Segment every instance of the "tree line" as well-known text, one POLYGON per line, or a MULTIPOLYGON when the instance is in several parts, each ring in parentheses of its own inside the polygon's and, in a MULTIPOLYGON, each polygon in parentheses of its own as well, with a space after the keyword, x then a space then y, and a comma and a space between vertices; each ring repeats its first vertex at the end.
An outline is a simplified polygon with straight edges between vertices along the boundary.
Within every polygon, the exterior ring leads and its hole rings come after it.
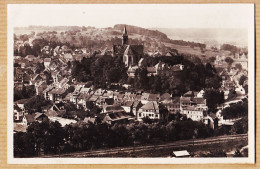
POLYGON ((15 157, 28 157, 37 156, 41 153, 48 154, 53 154, 66 153, 78 151, 94 150, 100 148, 109 148, 116 147, 133 146, 134 144, 141 145, 161 143, 179 140, 192 139, 194 135, 194 130, 197 129, 198 133, 196 134, 196 138, 203 138, 226 134, 238 134, 247 133, 247 123, 239 121, 229 128, 224 128, 225 125, 214 131, 210 128, 206 126, 201 122, 197 122, 189 119, 184 121, 156 122, 151 123, 143 122, 134 122, 125 124, 121 123, 115 123, 114 125, 110 125, 102 123, 95 124, 89 123, 80 123, 68 125, 63 127, 57 122, 45 121, 41 123, 37 122, 32 123, 27 129, 26 133, 19 132, 14 134, 14 153, 15 157))

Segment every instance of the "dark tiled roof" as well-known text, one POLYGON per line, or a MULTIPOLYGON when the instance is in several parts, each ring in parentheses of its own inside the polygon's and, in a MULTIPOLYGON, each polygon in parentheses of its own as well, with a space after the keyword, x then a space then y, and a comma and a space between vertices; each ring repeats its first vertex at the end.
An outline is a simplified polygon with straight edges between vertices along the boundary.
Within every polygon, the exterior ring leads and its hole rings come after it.
POLYGON ((14 106, 14 110, 17 110, 18 112, 22 111, 22 110, 16 103, 14 106))
POLYGON ((14 104, 25 104, 29 102, 30 100, 30 98, 26 99, 23 99, 15 101, 14 104))
POLYGON ((27 126, 20 124, 14 123, 14 131, 17 132, 26 132, 26 128, 27 126))
POLYGON ((197 104, 206 104, 206 99, 202 98, 193 98, 192 101, 197 104))
POLYGON ((165 93, 161 95, 160 98, 162 100, 163 100, 171 98, 171 95, 169 93, 165 93))
POLYGON ((46 58, 45 57, 44 62, 51 62, 51 58, 46 58))
POLYGON ((133 101, 128 101, 124 103, 123 106, 129 107, 133 105, 133 101))
POLYGON ((123 55, 126 49, 126 46, 118 45, 114 45, 113 47, 113 51, 115 55, 123 55))
POLYGON ((57 94, 61 95, 61 94, 65 93, 65 90, 63 89, 54 89, 50 91, 49 94, 57 94))
POLYGON ((148 74, 149 73, 156 73, 156 68, 154 67, 147 67, 148 74))
POLYGON ((151 101, 155 101, 159 99, 160 97, 160 95, 158 94, 149 94, 148 100, 151 101))
POLYGON ((107 112, 113 112, 124 111, 124 110, 121 106, 117 105, 109 105, 105 107, 103 108, 105 108, 107 112))
POLYGON ((157 102, 153 101, 151 101, 147 102, 144 106, 140 107, 145 110, 159 110, 159 106, 158 106, 157 102))
POLYGON ((116 121, 126 119, 132 118, 134 117, 129 114, 125 112, 117 112, 115 113, 110 113, 106 115, 110 118, 111 121, 116 121))
POLYGON ((35 118, 35 114, 28 114, 26 115, 25 116, 25 117, 28 123, 31 123, 35 121, 34 116, 35 118))

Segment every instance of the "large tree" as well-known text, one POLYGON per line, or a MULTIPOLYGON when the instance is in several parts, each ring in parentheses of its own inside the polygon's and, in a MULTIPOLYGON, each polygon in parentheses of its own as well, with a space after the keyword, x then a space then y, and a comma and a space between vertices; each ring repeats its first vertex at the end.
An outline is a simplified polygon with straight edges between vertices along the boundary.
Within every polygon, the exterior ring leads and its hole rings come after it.
POLYGON ((206 89, 205 91, 204 98, 207 99, 207 106, 211 109, 215 109, 217 106, 218 105, 224 102, 224 93, 219 91, 220 90, 214 89, 206 89))
POLYGON ((232 65, 232 64, 234 61, 232 58, 228 57, 225 59, 226 64, 227 62, 229 66, 232 65))

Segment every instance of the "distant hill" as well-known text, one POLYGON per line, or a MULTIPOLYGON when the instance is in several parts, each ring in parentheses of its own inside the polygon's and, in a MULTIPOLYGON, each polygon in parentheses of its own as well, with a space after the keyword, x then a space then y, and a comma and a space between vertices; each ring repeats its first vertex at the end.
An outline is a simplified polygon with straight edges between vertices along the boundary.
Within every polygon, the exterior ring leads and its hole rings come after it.
POLYGON ((76 47, 90 47, 94 50, 103 49, 107 47, 112 48, 113 44, 120 44, 124 27, 126 25, 129 38, 129 44, 144 44, 144 51, 159 51, 164 52, 173 47, 178 49, 178 45, 187 47, 191 46, 195 47, 199 47, 202 45, 198 43, 187 42, 180 40, 173 40, 169 38, 166 34, 161 32, 157 30, 153 30, 139 27, 130 25, 118 24, 113 27, 103 28, 88 27, 70 26, 34 26, 15 28, 15 33, 18 37, 23 34, 32 34, 36 35, 32 38, 43 38, 47 40, 52 40, 59 41, 63 43, 67 43, 72 45, 76 47))
POLYGON ((157 30, 161 32, 166 34, 170 39, 179 40, 190 41, 202 43, 213 46, 219 46, 223 44, 223 43, 227 43, 241 47, 246 47, 248 44, 247 35, 247 31, 244 29, 218 29, 200 28, 202 29, 196 28, 150 28, 153 30, 157 30))
POLYGON ((151 30, 135 26, 119 24, 118 24, 114 26, 114 29, 120 31, 122 31, 124 28, 125 25, 127 28, 127 32, 131 34, 138 34, 144 36, 146 36, 152 38, 156 38, 164 41, 165 39, 167 42, 168 38, 167 35, 157 30, 151 30))
MULTIPOLYGON (((27 34, 32 42, 35 39, 43 39, 49 42, 58 42, 55 44, 65 44, 72 48, 78 48, 85 47, 91 51, 101 50, 108 49, 112 49, 113 44, 121 44, 122 40, 122 35, 124 26, 126 26, 128 34, 129 40, 129 44, 144 44, 144 52, 150 52, 159 51, 163 53, 169 51, 169 49, 177 49, 179 53, 194 55, 205 58, 221 54, 220 51, 214 51, 210 49, 205 50, 206 45, 203 43, 207 43, 207 45, 215 44, 219 44, 221 40, 222 34, 215 30, 210 31, 196 30, 190 31, 190 29, 173 29, 163 28, 149 29, 130 25, 118 24, 113 27, 102 28, 73 26, 34 26, 14 28, 14 32, 18 38, 22 35, 27 34)), ((243 36, 238 36, 237 39, 241 38, 243 36)), ((232 34, 230 37, 236 36, 232 34)))

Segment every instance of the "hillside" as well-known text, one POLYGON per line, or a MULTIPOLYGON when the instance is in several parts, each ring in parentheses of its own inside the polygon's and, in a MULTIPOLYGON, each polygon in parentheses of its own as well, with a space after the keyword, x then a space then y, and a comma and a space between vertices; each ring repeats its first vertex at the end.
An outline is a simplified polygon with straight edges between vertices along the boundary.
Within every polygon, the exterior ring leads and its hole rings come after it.
POLYGON ((166 34, 169 38, 176 40, 192 41, 201 43, 205 43, 206 45, 215 46, 219 46, 224 43, 228 43, 234 45, 242 47, 248 46, 247 31, 243 29, 226 29, 200 28, 150 28, 153 30, 157 30, 161 32, 166 34))
POLYGON ((208 57, 217 55, 219 53, 209 50, 205 50, 206 45, 201 43, 196 43, 182 40, 178 40, 170 39, 166 34, 161 32, 157 30, 152 30, 130 25, 118 24, 113 27, 103 28, 88 27, 70 26, 56 26, 52 27, 46 26, 32 26, 20 28, 15 28, 14 32, 17 38, 22 36, 29 37, 32 42, 35 39, 44 39, 48 41, 56 42, 57 44, 64 43, 71 47, 85 47, 91 51, 99 50, 103 50, 105 48, 112 49, 113 44, 121 44, 122 38, 122 34, 124 26, 128 27, 127 28, 129 39, 129 44, 143 44, 145 52, 154 51, 159 51, 163 53, 167 51, 171 48, 177 49, 181 53, 195 55, 200 56, 204 56, 208 57), (27 34, 26 36, 23 34, 27 34), (204 49, 204 51, 201 50, 204 49))

